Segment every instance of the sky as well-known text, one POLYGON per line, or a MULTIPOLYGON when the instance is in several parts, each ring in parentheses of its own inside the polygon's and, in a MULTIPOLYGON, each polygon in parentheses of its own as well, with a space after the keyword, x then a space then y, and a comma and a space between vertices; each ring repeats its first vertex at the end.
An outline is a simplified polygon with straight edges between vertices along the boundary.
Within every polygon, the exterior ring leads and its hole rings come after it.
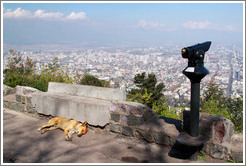
POLYGON ((103 46, 156 45, 172 42, 183 42, 187 43, 209 41, 221 43, 230 43, 243 44, 243 3, 193 3, 166 3, 162 2, 154 3, 149 2, 147 3, 142 2, 132 3, 101 3, 97 2, 91 3, 31 3, 10 3, 4 2, 2 6, 3 28, 3 41, 4 45, 24 45, 47 44, 74 45, 99 45, 103 46))

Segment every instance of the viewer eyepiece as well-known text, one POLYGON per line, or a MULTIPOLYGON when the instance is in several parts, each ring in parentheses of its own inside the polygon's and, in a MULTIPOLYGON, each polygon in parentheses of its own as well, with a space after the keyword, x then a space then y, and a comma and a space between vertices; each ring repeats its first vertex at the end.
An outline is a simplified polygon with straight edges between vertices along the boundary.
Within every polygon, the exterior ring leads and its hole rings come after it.
POLYGON ((207 42, 197 44, 192 46, 186 47, 181 50, 182 57, 184 58, 191 59, 195 59, 193 60, 204 58, 204 56, 205 52, 209 50, 211 43, 211 41, 207 41, 207 42))

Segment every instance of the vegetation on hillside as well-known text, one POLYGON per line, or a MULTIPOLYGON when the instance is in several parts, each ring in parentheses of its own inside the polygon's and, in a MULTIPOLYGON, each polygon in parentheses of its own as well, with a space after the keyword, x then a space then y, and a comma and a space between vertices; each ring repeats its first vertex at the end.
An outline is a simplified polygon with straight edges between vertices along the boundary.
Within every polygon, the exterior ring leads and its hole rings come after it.
POLYGON ((9 52, 12 56, 12 57, 9 62, 8 67, 8 68, 4 70, 4 78, 3 83, 11 87, 14 87, 18 85, 23 86, 30 86, 45 92, 48 90, 48 83, 51 82, 72 83, 76 83, 76 80, 79 84, 88 85, 101 86, 105 87, 109 87, 109 83, 106 81, 100 80, 97 78, 93 76, 86 74, 81 77, 81 76, 77 75, 77 79, 79 78, 79 80, 75 79, 68 75, 65 71, 61 69, 58 63, 58 57, 55 57, 52 62, 47 65, 48 66, 43 66, 43 69, 39 75, 34 72, 35 68, 35 63, 32 59, 27 56, 26 58, 23 58, 20 53, 14 50, 10 49, 9 52))
POLYGON ((207 89, 202 96, 201 105, 201 112, 218 115, 225 117, 233 122, 235 126, 235 131, 237 131, 241 132, 243 129, 243 103, 242 96, 237 98, 226 98, 223 90, 216 84, 212 82, 211 82, 207 85, 207 89))

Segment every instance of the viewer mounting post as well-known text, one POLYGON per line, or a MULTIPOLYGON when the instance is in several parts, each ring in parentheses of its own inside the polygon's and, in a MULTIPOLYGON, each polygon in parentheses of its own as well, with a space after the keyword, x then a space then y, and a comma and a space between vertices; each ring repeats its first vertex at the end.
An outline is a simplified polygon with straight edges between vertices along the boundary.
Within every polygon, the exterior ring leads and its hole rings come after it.
POLYGON ((188 60, 188 67, 187 67, 183 70, 183 74, 189 78, 191 82, 191 97, 190 122, 190 136, 195 137, 199 136, 199 114, 200 94, 200 85, 201 79, 205 77, 209 72, 204 66, 204 60, 205 52, 209 50, 211 44, 210 40, 209 42, 206 42, 188 47, 184 48, 181 50, 182 56, 183 58, 187 58, 188 60))
POLYGON ((210 72, 204 67, 204 62, 205 52, 209 50, 211 44, 210 40, 206 42, 197 44, 192 46, 186 47, 181 50, 182 57, 186 59, 188 59, 188 66, 183 70, 183 74, 189 78, 191 83, 191 91, 190 112, 185 114, 184 115, 184 132, 183 132, 178 136, 176 140, 180 143, 188 146, 195 150, 195 152, 190 158, 190 159, 195 160, 197 160, 197 153, 196 148, 204 144, 207 140, 199 136, 199 118, 200 90, 200 84, 201 80, 210 72))

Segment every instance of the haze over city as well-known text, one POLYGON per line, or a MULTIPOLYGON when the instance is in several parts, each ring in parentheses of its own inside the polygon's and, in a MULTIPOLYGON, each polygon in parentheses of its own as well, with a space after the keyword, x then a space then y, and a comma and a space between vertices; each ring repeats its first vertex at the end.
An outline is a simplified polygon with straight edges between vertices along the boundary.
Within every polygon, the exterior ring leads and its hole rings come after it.
POLYGON ((204 41, 212 41, 215 43, 223 43, 238 44, 242 47, 243 41, 243 3, 234 2, 224 3, 203 3, 199 2, 185 3, 173 3, 159 2, 155 3, 149 2, 124 3, 120 2, 116 3, 112 2, 106 3, 101 2, 87 3, 65 3, 61 2, 57 3, 13 3, 3 2, 2 6, 3 26, 3 40, 4 46, 15 45, 39 45, 43 44, 48 45, 54 44, 61 45, 67 45, 75 47, 91 46, 116 46, 120 47, 129 46, 155 46, 170 42, 177 43, 186 43, 191 44, 204 41))

